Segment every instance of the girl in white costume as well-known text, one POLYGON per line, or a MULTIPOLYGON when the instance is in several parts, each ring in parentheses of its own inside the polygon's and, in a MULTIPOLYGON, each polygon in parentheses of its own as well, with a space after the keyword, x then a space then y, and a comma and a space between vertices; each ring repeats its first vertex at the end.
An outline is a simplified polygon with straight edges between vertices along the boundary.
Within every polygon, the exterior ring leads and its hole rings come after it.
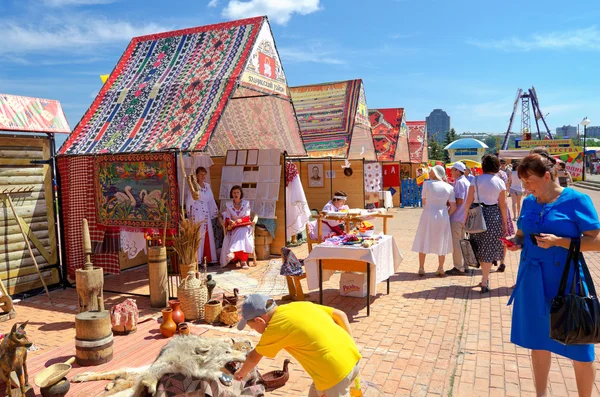
POLYGON ((252 224, 244 226, 240 226, 228 231, 226 225, 228 220, 231 222, 244 223, 250 221, 251 211, 250 204, 247 200, 243 200, 243 191, 241 187, 237 185, 232 187, 230 194, 230 198, 234 200, 226 205, 226 209, 221 215, 219 220, 223 226, 224 234, 225 232, 220 261, 221 267, 225 267, 229 263, 235 260, 239 260, 243 269, 248 268, 248 256, 254 251, 254 237, 252 231, 252 224))

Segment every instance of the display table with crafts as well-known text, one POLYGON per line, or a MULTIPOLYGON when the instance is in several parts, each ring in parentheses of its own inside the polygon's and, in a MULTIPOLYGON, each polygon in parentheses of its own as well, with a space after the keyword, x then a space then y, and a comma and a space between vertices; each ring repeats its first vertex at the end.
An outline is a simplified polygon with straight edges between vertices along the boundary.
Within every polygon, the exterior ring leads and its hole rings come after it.
POLYGON ((351 209, 347 211, 331 212, 321 212, 317 220, 317 230, 318 241, 323 241, 322 226, 323 220, 333 220, 345 223, 345 230, 347 233, 350 229, 350 223, 356 224, 363 221, 378 218, 383 218, 383 234, 387 236, 387 221, 389 218, 393 218, 393 215, 386 213, 384 209, 367 210, 355 209, 351 209))
POLYGON ((389 295, 390 277, 398 270, 403 258, 393 236, 381 235, 369 238, 352 237, 348 239, 348 236, 331 238, 322 243, 315 246, 304 261, 306 277, 309 290, 319 288, 321 305, 323 300, 323 281, 327 281, 335 271, 342 271, 366 273, 367 281, 367 315, 370 316, 370 296, 376 294, 376 285, 381 282, 387 280, 387 291, 389 295), (357 242, 351 241, 355 238, 357 242))

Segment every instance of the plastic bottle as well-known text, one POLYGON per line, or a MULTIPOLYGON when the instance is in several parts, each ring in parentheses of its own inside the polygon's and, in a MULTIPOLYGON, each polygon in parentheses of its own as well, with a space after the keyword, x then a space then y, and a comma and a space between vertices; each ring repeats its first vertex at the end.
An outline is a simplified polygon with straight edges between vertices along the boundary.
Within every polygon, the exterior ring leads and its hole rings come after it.
POLYGON ((353 397, 362 397, 363 395, 361 387, 360 379, 361 378, 357 376, 354 380, 354 384, 353 386, 350 390, 350 396, 353 397))

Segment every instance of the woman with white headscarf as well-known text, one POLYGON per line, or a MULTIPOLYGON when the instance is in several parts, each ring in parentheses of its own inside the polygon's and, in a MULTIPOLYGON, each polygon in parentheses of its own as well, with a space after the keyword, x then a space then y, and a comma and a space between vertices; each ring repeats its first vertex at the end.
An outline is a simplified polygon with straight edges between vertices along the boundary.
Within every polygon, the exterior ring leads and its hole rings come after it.
POLYGON ((424 265, 426 254, 438 254, 438 268, 435 276, 442 277, 446 276, 443 269, 446 255, 453 252, 453 244, 450 220, 450 216, 456 209, 454 190, 452 186, 446 182, 446 176, 444 167, 437 165, 430 170, 429 175, 430 180, 423 183, 422 193, 423 211, 421 215, 415 239, 411 250, 419 253, 419 269, 418 273, 421 277, 425 275, 424 265))

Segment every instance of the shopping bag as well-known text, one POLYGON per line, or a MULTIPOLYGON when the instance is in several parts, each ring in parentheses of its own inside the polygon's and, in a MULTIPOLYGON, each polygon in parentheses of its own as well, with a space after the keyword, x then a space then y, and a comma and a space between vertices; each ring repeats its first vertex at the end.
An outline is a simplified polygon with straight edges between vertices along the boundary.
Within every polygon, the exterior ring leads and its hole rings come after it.
POLYGON ((460 239, 460 247, 462 252, 463 258, 465 265, 472 267, 479 268, 480 264, 475 253, 476 251, 475 243, 469 239, 460 239))
MULTIPOLYGON (((483 211, 483 206, 479 203, 474 203, 468 210, 468 216, 465 225, 465 231, 469 233, 481 233, 487 231, 487 227, 484 216, 483 211)), ((475 179, 475 184, 477 197, 477 201, 480 201, 478 189, 477 176, 475 179)))
POLYGON ((580 252, 580 239, 572 238, 567 259, 560 282, 557 296, 552 299, 550 311, 550 338, 564 345, 595 344, 600 342, 600 306, 589 270, 583 256, 580 252), (574 273, 572 280, 570 292, 565 294, 572 262, 574 273))

